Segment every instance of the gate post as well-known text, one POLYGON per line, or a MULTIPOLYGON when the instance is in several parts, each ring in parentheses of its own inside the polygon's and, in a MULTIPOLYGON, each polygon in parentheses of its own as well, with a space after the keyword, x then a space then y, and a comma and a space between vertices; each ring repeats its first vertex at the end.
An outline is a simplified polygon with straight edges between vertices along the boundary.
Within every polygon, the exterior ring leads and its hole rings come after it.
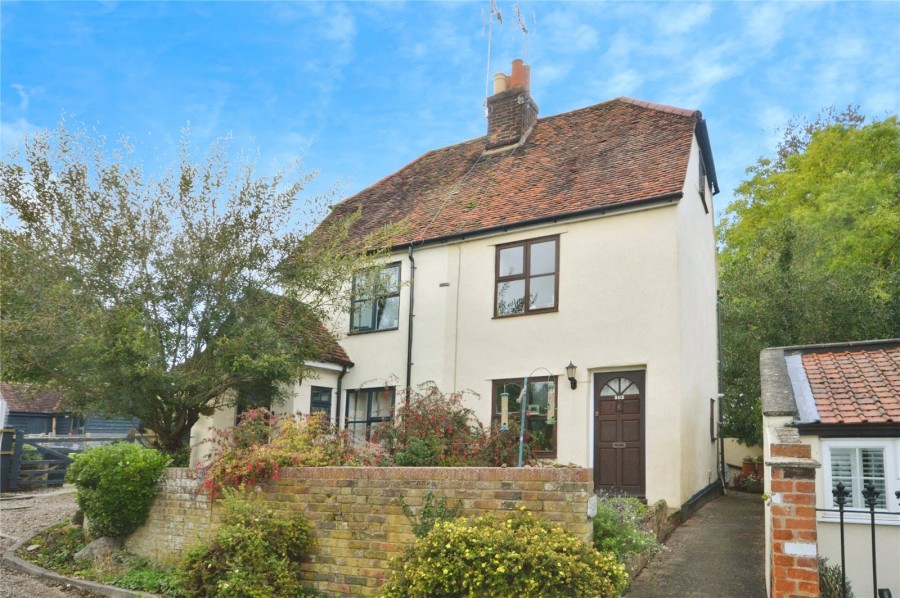
POLYGON ((805 597, 816 598, 820 596, 818 569, 815 480, 816 470, 821 464, 811 458, 811 447, 800 442, 794 428, 794 434, 779 434, 779 442, 770 445, 770 458, 766 463, 771 469, 771 578, 772 598, 805 597))

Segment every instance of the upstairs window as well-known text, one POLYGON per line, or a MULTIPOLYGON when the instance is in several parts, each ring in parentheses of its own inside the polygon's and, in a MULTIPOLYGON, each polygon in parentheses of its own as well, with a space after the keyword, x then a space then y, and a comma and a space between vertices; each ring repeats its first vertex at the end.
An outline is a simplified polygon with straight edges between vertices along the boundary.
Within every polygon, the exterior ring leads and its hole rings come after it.
POLYGON ((558 254, 559 236, 554 236, 501 245, 496 249, 495 317, 502 317, 552 311, 556 311, 558 303, 558 254))
POLYGON ((358 333, 397 329, 399 325, 400 309, 400 262, 358 273, 354 276, 352 297, 350 333, 358 333))

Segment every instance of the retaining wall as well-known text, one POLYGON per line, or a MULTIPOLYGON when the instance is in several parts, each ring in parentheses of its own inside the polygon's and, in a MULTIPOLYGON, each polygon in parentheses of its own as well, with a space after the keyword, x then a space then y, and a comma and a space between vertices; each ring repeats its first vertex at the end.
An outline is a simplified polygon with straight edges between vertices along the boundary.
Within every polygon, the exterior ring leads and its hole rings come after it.
MULTIPOLYGON (((466 516, 493 514, 500 516, 523 506, 543 519, 558 523, 586 542, 591 541, 592 525, 587 509, 593 492, 592 470, 579 468, 392 468, 324 467, 286 469, 278 481, 260 488, 260 494, 277 509, 298 509, 310 520, 316 545, 309 560, 302 565, 306 579, 319 591, 349 595, 374 595, 389 573, 389 561, 415 540, 410 523, 399 504, 400 496, 416 512, 429 490, 438 498, 446 496, 449 504, 459 500, 466 516)), ((218 524, 218 507, 197 491, 196 473, 189 469, 169 469, 163 479, 146 524, 127 540, 127 549, 159 562, 173 563, 188 548, 200 540, 209 538, 218 524)))

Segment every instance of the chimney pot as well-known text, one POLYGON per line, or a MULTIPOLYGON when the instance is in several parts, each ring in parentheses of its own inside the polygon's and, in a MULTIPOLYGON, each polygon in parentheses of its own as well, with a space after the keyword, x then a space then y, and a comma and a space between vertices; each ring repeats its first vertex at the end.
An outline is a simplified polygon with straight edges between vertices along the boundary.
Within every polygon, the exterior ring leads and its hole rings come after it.
POLYGON ((494 94, 496 94, 505 91, 507 88, 507 76, 503 73, 496 73, 493 78, 494 82, 494 94))
POLYGON ((509 88, 520 86, 525 87, 525 73, 524 64, 522 59, 515 59, 512 63, 512 69, 509 88))

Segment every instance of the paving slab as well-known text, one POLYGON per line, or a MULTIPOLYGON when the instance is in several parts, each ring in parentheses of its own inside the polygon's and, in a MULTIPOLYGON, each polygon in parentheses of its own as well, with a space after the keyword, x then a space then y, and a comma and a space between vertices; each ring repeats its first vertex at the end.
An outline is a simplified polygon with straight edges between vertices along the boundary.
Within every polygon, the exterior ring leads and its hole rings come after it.
POLYGON ((659 553, 636 578, 627 594, 627 598, 654 598, 663 597, 686 598, 765 598, 764 549, 764 503, 759 494, 730 492, 705 504, 690 519, 675 530, 666 542, 667 549, 659 553))

